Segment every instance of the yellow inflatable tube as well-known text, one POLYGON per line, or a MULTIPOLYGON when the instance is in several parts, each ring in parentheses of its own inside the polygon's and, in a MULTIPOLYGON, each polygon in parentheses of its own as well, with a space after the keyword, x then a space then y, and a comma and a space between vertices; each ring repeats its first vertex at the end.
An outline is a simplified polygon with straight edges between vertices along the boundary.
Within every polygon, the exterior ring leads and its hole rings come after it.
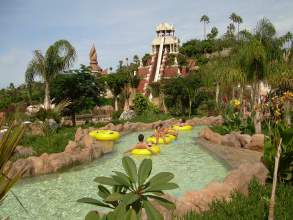
POLYGON ((188 125, 182 126, 174 125, 172 128, 179 131, 187 131, 192 130, 192 126, 188 125))
POLYGON ((153 151, 152 153, 150 150, 146 149, 135 149, 130 152, 134 155, 153 155, 153 153, 154 151, 157 155, 157 153, 160 153, 160 148, 156 145, 152 145, 151 147, 152 151, 153 151))
POLYGON ((165 137, 171 139, 173 142, 176 138, 176 136, 170 134, 166 134, 165 137))
POLYGON ((89 135, 94 138, 98 140, 105 141, 115 141, 119 139, 120 137, 120 133, 116 131, 108 130, 95 130, 91 132, 90 131, 89 135))
POLYGON ((147 143, 161 144, 168 144, 172 142, 172 138, 171 138, 167 136, 166 135, 165 140, 166 142, 164 143, 164 139, 160 137, 158 141, 158 143, 156 143, 156 137, 152 136, 150 138, 149 136, 146 140, 147 143))

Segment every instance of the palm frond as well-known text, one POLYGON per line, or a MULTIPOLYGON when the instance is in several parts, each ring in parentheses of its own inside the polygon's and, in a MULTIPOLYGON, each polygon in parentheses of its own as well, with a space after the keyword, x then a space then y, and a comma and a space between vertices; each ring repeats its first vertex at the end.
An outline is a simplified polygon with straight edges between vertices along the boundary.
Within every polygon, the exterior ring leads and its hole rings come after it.
MULTIPOLYGON (((14 152, 16 147, 23 135, 24 131, 24 126, 22 125, 18 125, 12 124, 0 139, 0 201, 2 201, 5 197, 7 193, 22 175, 25 171, 25 167, 17 172, 18 173, 13 173, 11 172, 12 166, 8 163, 14 152)), ((2 126, 3 122, 4 121, 0 121, 0 126, 2 126)))

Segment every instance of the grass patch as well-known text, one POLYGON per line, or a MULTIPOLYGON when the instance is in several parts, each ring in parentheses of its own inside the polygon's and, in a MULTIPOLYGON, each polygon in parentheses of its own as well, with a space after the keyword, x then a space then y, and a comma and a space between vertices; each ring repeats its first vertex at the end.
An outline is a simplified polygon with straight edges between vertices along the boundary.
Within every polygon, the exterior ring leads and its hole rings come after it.
MULTIPOLYGON (((269 200, 270 198, 272 185, 268 184, 265 186, 260 185, 257 181, 253 180, 250 184, 249 189, 249 196, 247 197, 239 193, 234 193, 230 202, 221 201, 217 201, 211 204, 209 211, 204 212, 200 214, 192 212, 181 218, 176 218, 173 220, 225 220, 229 219, 238 220, 268 220, 269 200)), ((286 220, 292 219, 293 213, 293 186, 279 183, 277 186, 276 196, 275 217, 276 220, 286 220)))
POLYGON ((150 113, 146 112, 136 116, 130 121, 132 122, 136 122, 151 123, 156 121, 163 120, 161 121, 166 120, 171 118, 173 117, 169 114, 163 113, 150 113))
POLYGON ((22 140, 20 144, 24 146, 31 147, 32 147, 35 152, 39 155, 43 153, 55 153, 64 151, 65 148, 68 143, 69 140, 73 140, 75 135, 76 127, 63 127, 59 129, 54 133, 47 136, 33 135, 25 135, 22 140))

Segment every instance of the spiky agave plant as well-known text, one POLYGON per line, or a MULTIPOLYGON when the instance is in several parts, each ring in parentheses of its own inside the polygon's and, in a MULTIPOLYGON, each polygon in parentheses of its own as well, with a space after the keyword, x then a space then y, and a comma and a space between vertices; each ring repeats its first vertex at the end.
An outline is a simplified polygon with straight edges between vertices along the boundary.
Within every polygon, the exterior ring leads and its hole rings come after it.
POLYGON ((83 198, 78 200, 78 202, 86 203, 98 206, 113 209, 101 218, 98 212, 92 211, 88 213, 85 219, 88 220, 118 220, 116 219, 125 220, 136 220, 140 219, 142 209, 144 208, 149 220, 150 219, 163 220, 163 217, 150 201, 150 200, 154 200, 162 206, 168 209, 175 209, 175 204, 168 200, 162 197, 164 194, 163 190, 171 190, 179 187, 178 185, 170 181, 175 177, 171 172, 161 172, 151 177, 150 176, 152 169, 152 159, 144 159, 141 163, 138 169, 133 159, 129 157, 124 157, 122 160, 123 167, 126 173, 115 171, 113 171, 114 174, 109 177, 97 177, 94 181, 98 183, 98 194, 102 199, 102 201, 90 198, 83 198), (105 186, 109 186, 113 189, 110 190, 105 186))
MULTIPOLYGON (((24 126, 22 125, 18 125, 12 124, 4 134, 0 138, 0 204, 2 203, 6 196, 6 195, 19 178, 21 177, 25 170, 24 169, 20 170, 16 173, 11 174, 10 170, 11 172, 12 167, 7 165, 14 152, 16 147, 23 135, 24 131, 24 126)), ((0 123, 0 129, 3 125, 5 120, 1 120, 0 123)))

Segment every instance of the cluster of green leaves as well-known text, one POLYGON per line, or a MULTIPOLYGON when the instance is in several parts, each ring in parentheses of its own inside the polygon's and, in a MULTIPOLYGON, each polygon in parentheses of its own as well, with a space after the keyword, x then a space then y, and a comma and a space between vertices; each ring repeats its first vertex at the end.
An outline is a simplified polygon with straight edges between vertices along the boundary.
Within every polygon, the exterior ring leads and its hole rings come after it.
POLYGON ((34 82, 29 87, 25 85, 21 85, 17 87, 16 87, 11 83, 9 87, 4 89, 0 89, 0 111, 4 111, 8 113, 16 112, 15 111, 16 109, 23 106, 26 107, 27 105, 42 101, 43 97, 44 97, 43 84, 38 82, 34 82))
POLYGON ((233 107, 229 104, 228 105, 223 115, 224 119, 224 123, 221 125, 217 125, 212 127, 212 130, 223 135, 226 134, 236 131, 240 131, 242 133, 249 134, 251 135, 255 133, 254 125, 253 123, 253 119, 250 115, 246 118, 244 118, 242 112, 238 111, 235 111, 233 107))
POLYGON ((225 39, 214 39, 215 31, 214 29, 214 33, 210 35, 211 37, 210 39, 206 40, 199 40, 195 39, 185 42, 180 49, 180 52, 190 58, 195 58, 199 59, 200 58, 206 53, 210 53, 218 51, 221 51, 222 49, 234 46, 234 42, 229 41, 225 39))
MULTIPOLYGON (((11 189, 16 182, 20 179, 22 175, 25 171, 25 167, 19 170, 11 176, 11 172, 12 166, 8 166, 8 164, 16 148, 24 133, 24 126, 22 125, 16 125, 14 124, 9 126, 9 127, 5 133, 1 135, 0 140, 0 205, 6 197, 7 194, 11 189)), ((0 122, 0 127, 1 129, 4 123, 2 119, 0 122)))
POLYGON ((161 89, 164 96, 164 100, 169 112, 173 115, 189 115, 196 114, 196 109, 199 105, 205 98, 205 92, 203 91, 202 84, 203 86, 201 79, 199 75, 195 73, 192 73, 185 77, 178 77, 174 78, 166 79, 161 82, 161 89))
POLYGON ((282 139, 281 148, 281 152, 278 173, 278 180, 282 182, 293 184, 293 128, 287 128, 283 123, 279 123, 271 126, 270 125, 268 138, 266 139, 264 149, 264 155, 263 160, 265 164, 270 172, 270 178, 272 181, 274 170, 275 162, 275 158, 277 150, 277 146, 279 145, 280 139, 282 139))
MULTIPOLYGON (((201 213, 192 212, 181 218, 174 218, 177 220, 226 220, 230 219, 237 220, 268 220, 269 201, 272 185, 270 184, 264 186, 259 184, 255 179, 250 183, 249 190, 249 196, 246 196, 240 193, 233 193, 231 201, 216 201, 212 203, 209 210, 205 212, 201 213)), ((279 184, 276 191, 275 218, 276 219, 291 219, 293 215, 293 199, 292 195, 293 191, 293 187, 288 185, 279 184)))
POLYGON ((104 86, 101 80, 91 75, 89 67, 81 65, 80 69, 74 70, 69 72, 69 73, 57 75, 52 83, 51 88, 51 93, 55 103, 60 103, 66 100, 70 100, 70 105, 65 109, 64 113, 72 116, 73 120, 73 124, 75 124, 75 114, 83 110, 87 109, 91 109, 99 103, 100 97, 104 92, 104 86))
POLYGON ((28 133, 24 135, 23 139, 21 140, 20 144, 24 146, 31 147, 38 154, 36 155, 40 155, 43 153, 54 153, 63 152, 65 148, 68 143, 68 141, 74 139, 74 137, 76 129, 75 127, 62 127, 57 130, 58 131, 48 133, 47 135, 32 135, 28 133))
POLYGON ((133 107, 135 112, 137 115, 141 115, 145 113, 156 114, 158 114, 160 111, 154 104, 149 101, 147 97, 140 93, 137 93, 133 101, 134 105, 133 107))
POLYGON ((86 220, 97 220, 101 219, 110 220, 122 219, 129 220, 136 220, 140 219, 142 210, 144 207, 148 219, 163 220, 163 217, 157 209, 155 208, 150 200, 154 200, 162 206, 168 209, 175 209, 175 205, 173 203, 162 197, 164 194, 163 190, 171 190, 177 188, 177 184, 170 182, 174 177, 173 173, 166 172, 162 172, 150 177, 152 169, 152 159, 144 159, 141 163, 138 169, 133 159, 129 157, 123 157, 122 163, 125 173, 117 171, 113 171, 114 174, 109 177, 99 177, 95 178, 95 182, 99 183, 98 188, 98 195, 101 197, 102 201, 90 198, 84 198, 77 200, 80 202, 108 208, 114 210, 100 218, 99 212, 93 211, 86 216, 86 220), (110 186, 112 190, 110 190, 105 186, 110 186))

